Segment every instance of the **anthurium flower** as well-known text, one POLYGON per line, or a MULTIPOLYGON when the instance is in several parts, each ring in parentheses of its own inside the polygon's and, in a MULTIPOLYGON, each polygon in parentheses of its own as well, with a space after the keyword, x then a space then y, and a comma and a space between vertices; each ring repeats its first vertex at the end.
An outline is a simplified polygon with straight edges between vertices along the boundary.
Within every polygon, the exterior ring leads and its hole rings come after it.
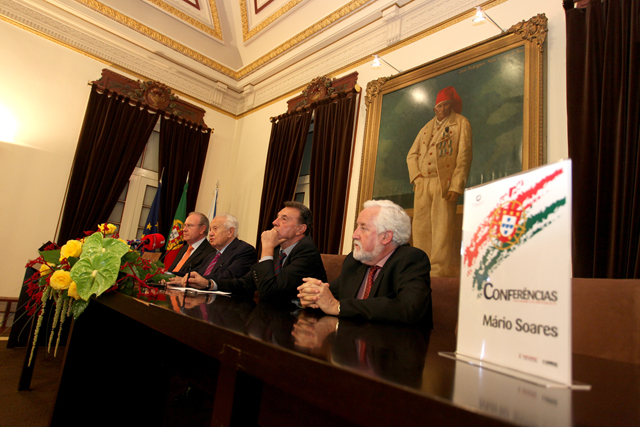
POLYGON ((77 284, 73 281, 72 281, 69 286, 68 290, 67 291, 68 295, 76 300, 80 299, 80 297, 77 292, 77 284))
POLYGON ((112 224, 105 223, 98 226, 99 231, 105 234, 105 235, 109 235, 113 234, 116 230, 116 226, 112 224))
POLYGON ((60 249, 60 261, 69 257, 79 257, 82 252, 82 243, 76 240, 70 240, 60 249))
POLYGON ((71 277, 69 272, 62 270, 57 270, 52 274, 50 281, 50 285, 53 289, 60 290, 68 289, 72 281, 71 277))

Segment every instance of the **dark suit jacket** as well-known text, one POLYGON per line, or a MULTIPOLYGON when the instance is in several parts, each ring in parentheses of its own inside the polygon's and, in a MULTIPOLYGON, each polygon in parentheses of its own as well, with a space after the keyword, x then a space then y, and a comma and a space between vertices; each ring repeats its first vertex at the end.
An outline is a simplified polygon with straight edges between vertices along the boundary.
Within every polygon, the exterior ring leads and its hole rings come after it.
POLYGON ((302 284, 302 279, 306 277, 313 277, 326 282, 326 274, 320 254, 311 236, 304 236, 293 249, 290 255, 286 257, 282 268, 276 277, 274 270, 274 262, 279 256, 280 247, 276 247, 274 251, 274 260, 268 260, 254 264, 246 275, 237 279, 216 281, 218 290, 251 297, 257 289, 261 299, 270 300, 290 301, 297 298, 297 287, 302 284))
POLYGON ((424 322, 425 327, 432 328, 432 309, 430 279, 430 263, 427 254, 419 249, 404 245, 397 248, 380 271, 372 286, 369 298, 365 300, 355 298, 364 279, 368 266, 354 259, 352 253, 348 255, 343 264, 340 276, 330 284, 331 293, 340 301, 340 317, 359 317, 369 320, 379 320, 409 323, 424 322))
POLYGON ((236 238, 226 248, 217 261, 210 274, 205 276, 204 274, 208 266, 218 252, 216 251, 206 257, 196 271, 207 279, 212 279, 216 281, 220 279, 228 279, 240 277, 246 274, 251 266, 256 262, 257 257, 255 248, 249 244, 236 238))
MULTIPOLYGON (((179 276, 184 276, 189 271, 196 270, 205 259, 209 255, 215 251, 206 238, 191 254, 185 263, 178 272, 174 273, 179 276)), ((188 245, 185 243, 178 253, 168 270, 168 271, 172 272, 175 267, 180 261, 187 250, 188 245)))

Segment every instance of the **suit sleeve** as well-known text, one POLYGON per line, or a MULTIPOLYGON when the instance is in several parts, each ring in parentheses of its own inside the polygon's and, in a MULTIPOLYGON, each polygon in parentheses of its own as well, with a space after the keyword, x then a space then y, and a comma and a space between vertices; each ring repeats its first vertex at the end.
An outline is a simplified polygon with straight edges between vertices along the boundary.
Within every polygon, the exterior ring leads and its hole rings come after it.
POLYGON ((276 277, 274 270, 274 260, 267 260, 253 265, 250 272, 254 277, 261 298, 269 299, 273 298, 286 299, 292 299, 296 298, 297 292, 297 287, 302 284, 302 279, 308 277, 313 277, 326 282, 326 273, 318 250, 308 235, 305 239, 301 240, 291 253, 289 262, 285 262, 284 266, 276 277))
POLYGON ((422 251, 409 248, 411 252, 394 254, 394 260, 390 259, 380 273, 385 275, 380 278, 381 282, 374 297, 362 301, 355 298, 340 298, 341 312, 340 317, 359 317, 369 320, 376 320, 409 323, 414 323, 422 320, 425 316, 430 315, 431 308, 430 265, 427 255, 422 251))
POLYGON ((256 286, 252 277, 252 272, 250 272, 241 277, 232 279, 225 279, 215 280, 218 290, 224 292, 228 292, 234 295, 252 298, 256 290, 256 286))

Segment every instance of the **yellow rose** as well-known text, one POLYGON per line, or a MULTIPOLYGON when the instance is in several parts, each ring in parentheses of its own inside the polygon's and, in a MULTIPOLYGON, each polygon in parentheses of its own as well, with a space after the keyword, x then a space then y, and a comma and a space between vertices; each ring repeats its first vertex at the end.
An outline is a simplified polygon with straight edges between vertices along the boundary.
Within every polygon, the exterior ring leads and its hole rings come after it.
POLYGON ((68 289, 72 281, 69 271, 60 270, 56 270, 53 274, 50 279, 50 285, 53 289, 60 290, 68 289))
POLYGON ((51 274, 52 270, 47 264, 42 264, 39 271, 40 271, 40 276, 43 277, 47 275, 51 274))
POLYGON ((80 297, 78 293, 77 292, 77 285, 76 283, 72 281, 69 286, 68 291, 68 296, 72 297, 76 300, 80 299, 80 297))
POLYGON ((105 223, 98 226, 99 231, 103 232, 105 235, 109 235, 113 234, 116 230, 117 227, 116 226, 112 224, 105 223))
POLYGON ((60 261, 69 257, 79 257, 82 251, 82 243, 76 240, 70 240, 61 248, 60 255, 60 261))

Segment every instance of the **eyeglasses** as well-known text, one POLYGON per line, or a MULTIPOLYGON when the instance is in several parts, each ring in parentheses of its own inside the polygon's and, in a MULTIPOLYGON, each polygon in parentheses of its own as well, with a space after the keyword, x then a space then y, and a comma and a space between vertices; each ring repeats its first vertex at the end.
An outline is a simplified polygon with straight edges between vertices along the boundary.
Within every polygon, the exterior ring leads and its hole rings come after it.
POLYGON ((201 224, 189 224, 185 223, 183 227, 186 228, 190 228, 204 226, 201 224))

